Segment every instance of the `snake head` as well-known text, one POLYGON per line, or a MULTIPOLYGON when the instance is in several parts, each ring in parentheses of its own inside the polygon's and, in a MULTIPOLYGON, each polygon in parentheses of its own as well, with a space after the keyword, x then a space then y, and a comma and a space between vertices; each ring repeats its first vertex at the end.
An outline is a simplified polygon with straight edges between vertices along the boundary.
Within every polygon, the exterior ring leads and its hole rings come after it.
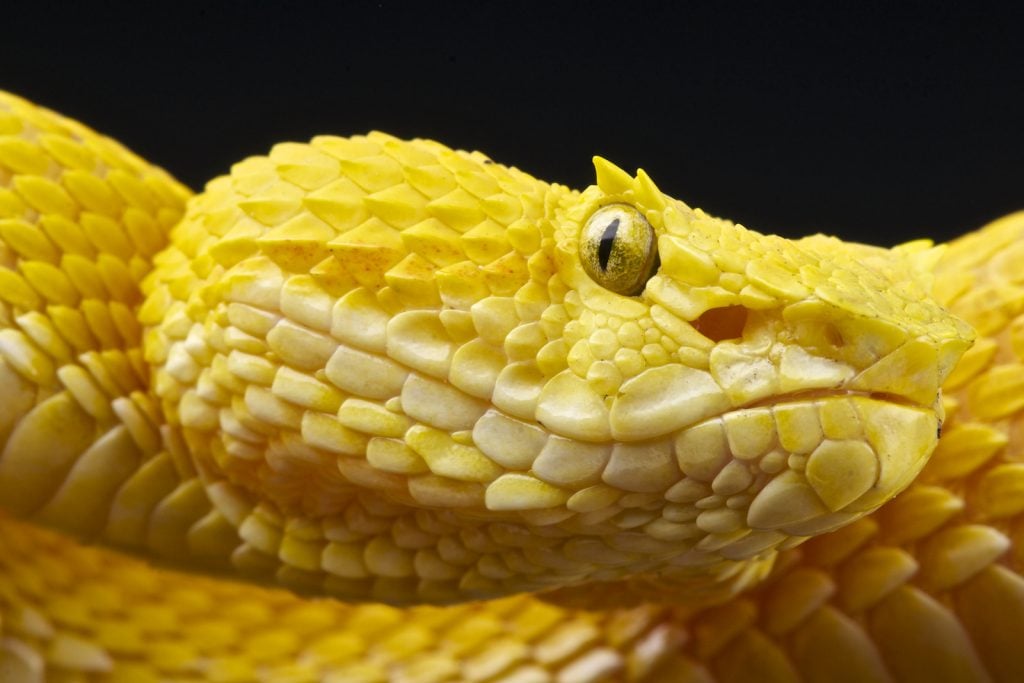
POLYGON ((925 276, 930 253, 913 246, 889 251, 818 237, 792 242, 711 217, 663 194, 642 170, 635 177, 598 158, 596 184, 582 193, 545 183, 476 154, 375 134, 349 139, 322 137, 307 145, 288 144, 237 165, 194 201, 147 285, 147 354, 177 452, 186 452, 228 534, 205 557, 309 591, 390 602, 442 602, 646 576, 707 590, 757 577, 776 551, 865 515, 898 493, 918 473, 937 442, 939 386, 970 342, 971 331, 930 300, 925 276))
MULTIPOLYGON (((606 374, 604 393, 611 396, 605 431, 575 432, 576 439, 594 435, 625 443, 672 436, 674 453, 684 476, 681 499, 701 494, 732 496, 742 480, 787 469, 759 490, 748 509, 737 500, 729 509, 747 513, 721 511, 731 533, 778 530, 800 536, 824 531, 872 509, 901 490, 919 471, 935 444, 941 413, 940 386, 972 339, 972 330, 929 299, 930 269, 940 253, 919 242, 889 250, 843 242, 819 235, 796 241, 761 234, 706 215, 662 194, 642 170, 634 178, 598 157, 598 180, 568 212, 558 251, 573 290, 566 298, 580 313, 567 329, 571 372, 591 381, 606 374), (659 266, 648 273, 643 290, 628 298, 611 291, 587 267, 588 235, 608 233, 590 224, 608 225, 607 210, 634 211, 649 227, 659 266), (635 357, 621 340, 624 321, 637 321, 644 332, 643 363, 629 364, 635 357), (695 480, 711 484, 711 491, 694 485, 695 480)), ((565 396, 558 404, 571 407, 573 400, 565 396)))

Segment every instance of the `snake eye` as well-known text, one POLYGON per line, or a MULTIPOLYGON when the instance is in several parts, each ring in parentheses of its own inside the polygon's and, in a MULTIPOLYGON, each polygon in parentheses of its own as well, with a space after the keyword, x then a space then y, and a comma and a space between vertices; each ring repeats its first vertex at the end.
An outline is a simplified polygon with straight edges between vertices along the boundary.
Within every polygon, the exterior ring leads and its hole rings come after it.
POLYGON ((603 287, 619 294, 630 296, 638 295, 659 266, 655 231, 642 213, 632 206, 624 204, 612 204, 603 207, 594 212, 583 227, 579 242, 580 256, 585 270, 591 279, 603 287))

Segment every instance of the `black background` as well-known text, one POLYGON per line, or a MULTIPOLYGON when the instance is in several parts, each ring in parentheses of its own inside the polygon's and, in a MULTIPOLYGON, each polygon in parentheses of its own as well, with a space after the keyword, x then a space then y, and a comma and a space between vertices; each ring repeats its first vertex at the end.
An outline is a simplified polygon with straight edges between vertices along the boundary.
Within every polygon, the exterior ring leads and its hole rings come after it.
POLYGON ((183 4, 146 10, 101 2, 72 7, 28 2, 4 7, 0 22, 0 86, 46 105, 118 138, 195 188, 247 155, 265 152, 274 142, 325 133, 350 134, 376 128, 402 136, 431 136, 452 146, 477 149, 543 178, 581 188, 592 182, 591 156, 598 152, 630 170, 642 165, 669 194, 753 228, 793 236, 821 230, 863 241, 891 244, 924 235, 943 240, 1024 205, 1024 45, 1021 18, 967 3, 794 10, 777 3, 474 4, 463 7, 433 3, 303 4, 220 3, 207 7, 183 4))

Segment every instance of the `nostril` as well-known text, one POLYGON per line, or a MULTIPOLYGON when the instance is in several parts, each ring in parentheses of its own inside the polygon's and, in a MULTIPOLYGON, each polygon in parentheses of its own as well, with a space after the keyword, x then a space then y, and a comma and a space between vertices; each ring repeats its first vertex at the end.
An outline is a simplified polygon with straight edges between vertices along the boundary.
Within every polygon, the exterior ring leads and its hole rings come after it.
POLYGON ((836 326, 830 323, 822 323, 822 335, 829 345, 837 348, 843 346, 845 342, 841 332, 836 326))
POLYGON ((692 323, 695 329, 708 338, 716 342, 742 337, 743 330, 746 324, 749 310, 742 306, 727 306, 707 310, 692 323))
POLYGON ((801 345, 809 349, 813 349, 820 354, 828 355, 845 346, 845 340, 840 330, 830 322, 824 321, 800 321, 795 329, 797 339, 801 345))

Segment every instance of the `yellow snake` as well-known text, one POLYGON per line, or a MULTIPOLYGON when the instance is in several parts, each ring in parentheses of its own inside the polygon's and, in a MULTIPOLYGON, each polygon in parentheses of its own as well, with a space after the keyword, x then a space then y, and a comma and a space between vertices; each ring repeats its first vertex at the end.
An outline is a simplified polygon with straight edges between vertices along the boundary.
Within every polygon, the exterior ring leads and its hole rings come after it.
POLYGON ((267 155, 243 160, 196 195, 106 137, 13 95, 1 94, 0 122, 0 681, 328 681, 564 683, 608 681, 1022 681, 1024 669, 1024 215, 1010 216, 941 248, 919 241, 888 250, 814 236, 793 242, 716 219, 662 193, 642 170, 633 177, 598 157, 595 184, 581 193, 428 140, 402 141, 381 133, 276 145, 267 155))

